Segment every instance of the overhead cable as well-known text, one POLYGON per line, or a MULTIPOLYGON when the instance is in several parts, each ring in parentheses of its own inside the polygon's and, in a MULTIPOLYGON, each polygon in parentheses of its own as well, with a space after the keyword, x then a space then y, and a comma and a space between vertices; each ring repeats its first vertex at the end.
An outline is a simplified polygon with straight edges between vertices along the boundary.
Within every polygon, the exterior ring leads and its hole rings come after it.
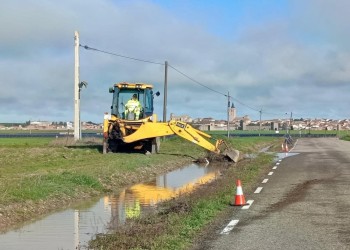
POLYGON ((194 82, 212 91, 224 96, 228 96, 227 95, 211 88, 197 81, 191 77, 182 72, 171 65, 169 63, 168 66, 175 70, 175 71, 189 79, 194 82))
MULTIPOLYGON (((193 78, 182 72, 173 66, 169 64, 168 65, 168 66, 177 72, 190 80, 195 83, 211 91, 226 97, 228 97, 233 100, 250 109, 257 112, 261 112, 265 114, 275 115, 280 116, 280 114, 276 114, 267 112, 254 108, 242 102, 236 98, 233 97, 221 92, 209 87, 202 83, 201 83, 193 78)), ((159 65, 165 65, 165 63, 156 62, 154 61, 148 60, 132 57, 127 56, 115 53, 102 50, 84 45, 79 44, 79 46, 87 50, 90 50, 102 53, 111 55, 128 59, 141 62, 154 64, 159 65)))
POLYGON ((91 50, 96 51, 107 54, 112 55, 129 59, 142 62, 154 64, 160 65, 164 65, 164 63, 161 63, 148 60, 140 59, 132 57, 122 55, 110 52, 105 51, 90 47, 86 45, 83 45, 79 44, 79 46, 85 48, 87 50, 91 50))
POLYGON ((261 111, 257 109, 243 103, 237 99, 231 96, 230 97, 231 99, 239 103, 244 106, 248 107, 248 108, 258 112, 259 112, 261 111))

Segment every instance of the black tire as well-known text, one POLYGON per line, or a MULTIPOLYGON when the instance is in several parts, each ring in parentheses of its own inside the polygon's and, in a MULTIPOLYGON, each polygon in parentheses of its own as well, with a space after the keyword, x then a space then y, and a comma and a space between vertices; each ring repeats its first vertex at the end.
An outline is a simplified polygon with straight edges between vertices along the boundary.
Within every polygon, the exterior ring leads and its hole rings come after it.
POLYGON ((151 153, 153 154, 157 154, 159 153, 160 145, 160 141, 159 137, 155 137, 157 138, 153 138, 151 142, 152 143, 151 148, 151 153))
POLYGON ((108 140, 107 153, 111 152, 115 153, 120 151, 121 146, 122 142, 120 139, 110 139, 108 140))
POLYGON ((152 154, 160 153, 159 152, 160 146, 160 141, 159 137, 155 137, 157 138, 153 138, 146 141, 144 145, 145 146, 145 150, 147 153, 147 151, 152 154))

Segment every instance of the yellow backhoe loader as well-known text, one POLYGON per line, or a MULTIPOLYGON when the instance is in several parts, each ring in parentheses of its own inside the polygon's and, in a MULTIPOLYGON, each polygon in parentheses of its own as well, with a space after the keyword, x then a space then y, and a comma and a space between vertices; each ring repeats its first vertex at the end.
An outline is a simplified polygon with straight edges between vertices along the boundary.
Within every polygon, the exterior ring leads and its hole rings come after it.
POLYGON ((223 155, 229 160, 237 162, 239 155, 239 151, 229 149, 228 145, 222 140, 217 140, 214 144, 207 140, 212 137, 201 131, 196 129, 184 122, 172 120, 168 122, 157 122, 157 115, 153 113, 153 103, 154 95, 159 96, 159 92, 154 93, 152 84, 138 83, 132 83, 123 82, 115 84, 108 91, 113 94, 113 99, 111 109, 111 114, 105 113, 103 129, 103 153, 113 152, 117 152, 134 149, 147 151, 151 153, 158 153, 160 145, 160 137, 172 135, 177 135, 198 145, 214 153, 223 155))

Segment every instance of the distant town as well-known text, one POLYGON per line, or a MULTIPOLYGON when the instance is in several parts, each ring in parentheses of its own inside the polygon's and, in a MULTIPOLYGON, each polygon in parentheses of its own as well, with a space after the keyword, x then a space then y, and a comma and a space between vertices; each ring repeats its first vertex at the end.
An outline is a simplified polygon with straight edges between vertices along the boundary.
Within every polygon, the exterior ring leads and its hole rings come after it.
MULTIPOLYGON (((291 119, 286 118, 284 119, 258 120, 252 121, 248 116, 238 117, 236 115, 236 108, 232 105, 229 109, 228 120, 217 120, 211 117, 203 118, 196 118, 194 119, 187 115, 176 115, 172 113, 170 115, 170 119, 185 122, 198 129, 205 131, 236 130, 269 130, 273 131, 286 130, 326 130, 330 131, 335 130, 350 130, 350 119, 332 120, 334 119, 313 119, 309 118, 291 119)), ((74 126, 73 122, 62 122, 40 121, 29 121, 22 123, 0 123, 0 130, 73 130, 74 126)), ((89 121, 90 122, 81 122, 82 130, 103 130, 103 124, 101 123, 97 124, 89 121)))

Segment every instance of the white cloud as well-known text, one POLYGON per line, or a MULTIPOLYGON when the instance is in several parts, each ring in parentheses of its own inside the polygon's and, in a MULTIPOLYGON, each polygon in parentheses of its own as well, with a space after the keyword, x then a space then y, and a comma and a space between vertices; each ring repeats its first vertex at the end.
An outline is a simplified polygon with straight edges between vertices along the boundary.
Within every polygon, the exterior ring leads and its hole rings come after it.
MULTIPOLYGON (((214 34, 198 20, 184 19, 180 15, 150 1, 77 0, 49 1, 32 0, 24 1, 14 0, 0 3, 2 13, 0 17, 1 29, 0 87, 4 90, 0 94, 0 121, 21 121, 31 119, 73 121, 74 41, 74 31, 79 30, 81 44, 118 54, 162 63, 166 60, 175 68, 219 93, 214 92, 194 82, 170 68, 168 74, 169 91, 167 113, 188 114, 194 117, 210 116, 219 119, 226 118, 226 97, 219 94, 228 92, 243 103, 251 107, 264 109, 279 114, 293 109, 296 113, 319 114, 323 112, 319 107, 327 104, 328 113, 336 118, 350 117, 346 95, 350 89, 349 17, 345 10, 348 5, 347 1, 337 1, 336 5, 330 7, 330 1, 298 1, 290 3, 288 15, 260 23, 245 23, 237 28, 226 28, 231 32, 239 30, 236 34, 225 37, 214 34), (341 99, 342 104, 333 101, 341 99)), ((88 88, 82 90, 82 120, 102 121, 103 113, 109 110, 111 99, 108 89, 113 83, 121 81, 140 81, 154 83, 157 90, 163 92, 164 66, 131 60, 80 48, 80 77, 89 83, 88 88)), ((239 115, 248 115, 257 118, 259 113, 235 101, 239 115)), ((161 95, 156 101, 156 111, 161 117, 163 100, 161 95)), ((199 12, 195 17, 200 18, 199 12)))

